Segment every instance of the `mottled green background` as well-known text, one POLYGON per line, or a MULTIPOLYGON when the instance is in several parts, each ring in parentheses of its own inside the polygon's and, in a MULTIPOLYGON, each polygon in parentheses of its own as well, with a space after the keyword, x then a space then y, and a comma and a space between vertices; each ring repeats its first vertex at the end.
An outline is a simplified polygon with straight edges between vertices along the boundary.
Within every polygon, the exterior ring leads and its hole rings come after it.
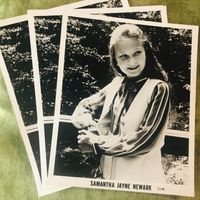
MULTIPOLYGON (((0 200, 34 200, 38 199, 35 185, 31 169, 20 134, 11 106, 2 76, 0 73, 0 200)), ((196 197, 192 198, 175 196, 148 194, 129 192, 125 192, 102 190, 83 189, 73 188, 44 197, 40 198, 42 200, 70 200, 74 199, 79 200, 79 199, 84 200, 93 199, 98 200, 102 199, 109 200, 133 199, 138 200, 167 200, 172 199, 177 200, 200 199, 200 130, 200 103, 199 105, 200 97, 199 93, 200 87, 200 68, 198 65, 197 84, 196 115, 196 124, 195 171, 195 183, 196 197)), ((170 23, 175 23, 200 25, 200 0, 129 0, 131 6, 163 5, 167 5, 168 15, 168 19, 170 23)), ((65 3, 75 2, 71 0, 0 0, 0 18, 6 18, 15 16, 25 14, 27 9, 40 8, 48 8, 61 5, 65 3)), ((200 59, 200 50, 198 56, 200 59)))

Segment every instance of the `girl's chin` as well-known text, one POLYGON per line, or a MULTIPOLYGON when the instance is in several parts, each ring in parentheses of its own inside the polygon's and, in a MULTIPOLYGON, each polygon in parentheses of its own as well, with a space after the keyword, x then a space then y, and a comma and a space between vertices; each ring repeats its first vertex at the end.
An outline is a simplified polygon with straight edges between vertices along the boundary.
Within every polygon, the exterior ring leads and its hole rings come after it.
POLYGON ((138 77, 141 73, 129 73, 125 75, 129 78, 134 78, 138 77))

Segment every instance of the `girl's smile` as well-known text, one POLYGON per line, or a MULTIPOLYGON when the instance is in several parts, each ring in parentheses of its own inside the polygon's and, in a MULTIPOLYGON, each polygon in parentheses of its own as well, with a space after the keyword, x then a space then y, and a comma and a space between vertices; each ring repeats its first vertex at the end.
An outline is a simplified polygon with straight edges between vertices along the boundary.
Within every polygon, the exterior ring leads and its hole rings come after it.
POLYGON ((135 67, 128 67, 129 70, 134 70, 138 68, 140 66, 138 65, 135 67))
POLYGON ((117 42, 114 47, 117 64, 122 72, 128 76, 126 77, 132 78, 137 76, 140 75, 143 70, 144 70, 146 62, 146 55, 144 47, 142 42, 139 40, 132 38, 123 38, 117 42))

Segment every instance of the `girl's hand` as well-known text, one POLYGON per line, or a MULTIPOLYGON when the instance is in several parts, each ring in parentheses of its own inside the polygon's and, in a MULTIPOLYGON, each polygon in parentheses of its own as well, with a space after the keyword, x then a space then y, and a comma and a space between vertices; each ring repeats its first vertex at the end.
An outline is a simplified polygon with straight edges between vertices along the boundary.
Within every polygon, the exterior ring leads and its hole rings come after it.
POLYGON ((85 130, 80 130, 79 132, 80 136, 79 134, 77 138, 78 139, 78 143, 81 144, 86 143, 91 145, 95 143, 98 144, 103 144, 103 141, 101 141, 100 136, 96 135, 93 133, 89 131, 85 130))
POLYGON ((73 116, 72 118, 72 122, 75 127, 79 129, 89 127, 96 127, 97 123, 95 120, 94 122, 94 120, 90 114, 84 114, 77 116, 73 116))

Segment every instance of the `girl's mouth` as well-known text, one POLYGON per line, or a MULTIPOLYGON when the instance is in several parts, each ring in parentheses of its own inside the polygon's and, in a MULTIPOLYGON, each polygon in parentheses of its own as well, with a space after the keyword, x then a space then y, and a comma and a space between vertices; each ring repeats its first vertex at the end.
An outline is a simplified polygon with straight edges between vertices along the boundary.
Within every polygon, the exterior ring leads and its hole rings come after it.
POLYGON ((138 68, 140 66, 138 65, 135 67, 128 67, 128 70, 134 70, 138 68))

